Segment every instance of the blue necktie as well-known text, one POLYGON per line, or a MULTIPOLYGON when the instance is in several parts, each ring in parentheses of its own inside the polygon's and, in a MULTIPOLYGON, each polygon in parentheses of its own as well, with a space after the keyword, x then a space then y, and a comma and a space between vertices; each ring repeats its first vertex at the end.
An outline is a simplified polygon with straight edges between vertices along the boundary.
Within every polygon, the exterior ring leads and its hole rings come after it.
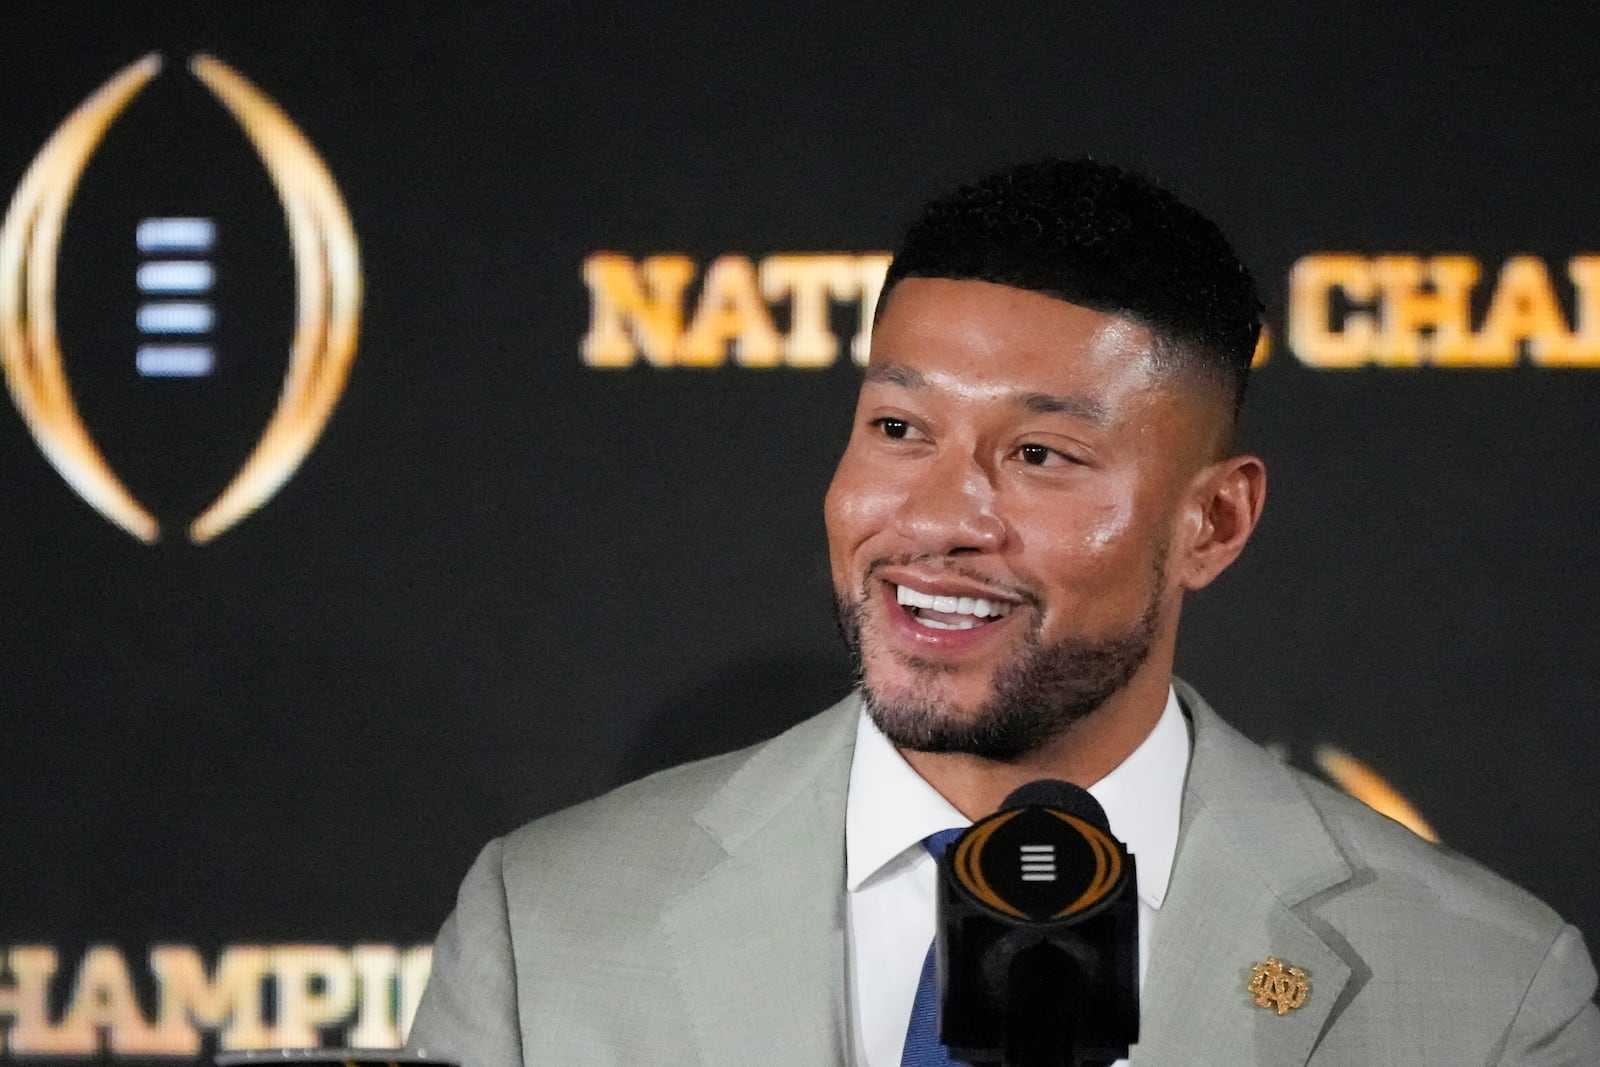
MULTIPOLYGON (((957 1062, 950 1058, 937 1033, 936 944, 931 944, 925 958, 914 1000, 901 1061, 902 1067, 953 1067, 957 1062)), ((947 847, 965 831, 963 827, 936 832, 923 840, 923 844, 937 859, 942 857, 947 847)))

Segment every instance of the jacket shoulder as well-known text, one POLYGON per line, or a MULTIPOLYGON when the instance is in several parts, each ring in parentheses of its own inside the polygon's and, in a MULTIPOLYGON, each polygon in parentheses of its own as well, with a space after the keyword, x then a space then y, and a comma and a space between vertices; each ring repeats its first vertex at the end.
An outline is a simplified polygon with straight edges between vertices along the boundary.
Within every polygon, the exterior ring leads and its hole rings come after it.
POLYGON ((1457 917, 1486 934, 1496 931, 1536 945, 1541 955, 1564 925, 1559 915, 1536 896, 1474 860, 1442 844, 1430 841, 1358 800, 1301 771, 1290 768, 1301 789, 1357 873, 1377 893, 1432 904, 1441 920, 1457 917))
POLYGON ((1482 945, 1484 937, 1508 936, 1537 946, 1541 955, 1564 925, 1557 914, 1532 894, 1466 856, 1431 841, 1318 778, 1289 765, 1231 727, 1190 688, 1180 683, 1179 693, 1194 719, 1196 749, 1190 777, 1203 772, 1205 802, 1227 810, 1237 833, 1261 832, 1277 851, 1258 857, 1279 892, 1295 887, 1294 877, 1280 869, 1284 862, 1314 862, 1325 868, 1334 853, 1343 872, 1323 883, 1336 891, 1318 895, 1312 907, 1319 912, 1338 911, 1353 922, 1366 917, 1374 927, 1387 927, 1384 916, 1403 915, 1420 926, 1398 929, 1396 941, 1429 929, 1438 932, 1438 923, 1461 923, 1454 932, 1482 945), (1275 812, 1257 810, 1262 797, 1274 798, 1268 803, 1309 813, 1295 818, 1293 836, 1272 823, 1275 812), (1307 844, 1313 837, 1322 839, 1326 845, 1307 844))
POLYGON ((1449 1009, 1438 1018, 1455 1018, 1455 1041, 1480 1032, 1483 1046, 1496 1045, 1491 1063, 1591 1063, 1600 1049, 1600 1017, 1593 1003, 1597 975, 1580 933, 1537 897, 1470 858, 1428 840, 1318 780, 1296 771, 1306 796, 1352 864, 1353 877, 1345 888, 1314 905, 1309 913, 1339 933, 1364 962, 1366 993, 1352 1009, 1334 1043, 1360 1034, 1362 1017, 1383 1017, 1389 1003, 1416 1003, 1417 986, 1448 975, 1449 1009))
POLYGON ((1423 838, 1356 799, 1286 764, 1227 726, 1192 690, 1179 691, 1192 716, 1195 745, 1187 797, 1222 832, 1242 870, 1248 870, 1316 937, 1344 962, 1352 976, 1336 1018, 1320 1041, 1317 1062, 1358 1063, 1553 1063, 1600 1062, 1600 1015, 1591 1003, 1597 978, 1580 934, 1535 896, 1469 858, 1423 838))
MULTIPOLYGON (((610 867, 629 872, 628 881, 652 880, 677 884, 725 853, 718 823, 719 807, 746 798, 743 809, 759 808, 764 801, 779 801, 785 791, 807 783, 813 772, 851 737, 857 703, 852 696, 773 738, 747 748, 670 768, 617 788, 598 797, 528 823, 503 838, 502 868, 508 883, 565 876, 587 879, 597 868, 610 867)), ((759 810, 744 812, 759 820, 759 810)))

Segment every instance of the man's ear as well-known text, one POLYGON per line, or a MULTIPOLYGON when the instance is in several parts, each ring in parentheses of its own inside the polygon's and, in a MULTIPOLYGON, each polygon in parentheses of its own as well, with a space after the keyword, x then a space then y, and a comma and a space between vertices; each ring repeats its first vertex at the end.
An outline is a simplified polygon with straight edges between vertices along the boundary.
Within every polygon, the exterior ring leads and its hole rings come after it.
POLYGON ((1183 527, 1186 538, 1177 576, 1185 589, 1196 590, 1208 585, 1237 558, 1258 523, 1264 507, 1266 488, 1266 470, 1263 462, 1256 456, 1236 455, 1209 465, 1196 475, 1183 527))

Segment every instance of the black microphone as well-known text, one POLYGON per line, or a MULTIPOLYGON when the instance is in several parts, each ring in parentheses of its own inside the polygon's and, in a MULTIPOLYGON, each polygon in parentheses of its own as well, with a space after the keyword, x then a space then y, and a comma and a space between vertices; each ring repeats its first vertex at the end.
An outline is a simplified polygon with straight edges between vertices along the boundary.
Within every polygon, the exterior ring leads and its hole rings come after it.
POLYGON ((1127 1056, 1139 1028, 1138 929, 1135 859, 1112 834, 1102 807, 1086 790, 1062 781, 1040 779, 1013 791, 998 811, 969 827, 939 858, 937 932, 939 1035, 953 1059, 972 1065, 1016 1067, 1102 1067, 1127 1056))

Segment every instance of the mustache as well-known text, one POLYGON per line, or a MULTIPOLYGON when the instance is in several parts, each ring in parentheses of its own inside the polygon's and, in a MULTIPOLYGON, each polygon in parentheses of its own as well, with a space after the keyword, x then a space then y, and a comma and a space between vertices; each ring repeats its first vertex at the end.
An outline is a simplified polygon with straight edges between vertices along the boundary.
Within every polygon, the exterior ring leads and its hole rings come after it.
POLYGON ((962 562, 959 558, 929 553, 877 557, 868 564, 860 585, 860 596, 865 599, 876 574, 884 568, 892 566, 919 566, 945 574, 957 576, 988 586, 1031 607, 1039 607, 1043 600, 1033 587, 1010 581, 1000 580, 962 562))

